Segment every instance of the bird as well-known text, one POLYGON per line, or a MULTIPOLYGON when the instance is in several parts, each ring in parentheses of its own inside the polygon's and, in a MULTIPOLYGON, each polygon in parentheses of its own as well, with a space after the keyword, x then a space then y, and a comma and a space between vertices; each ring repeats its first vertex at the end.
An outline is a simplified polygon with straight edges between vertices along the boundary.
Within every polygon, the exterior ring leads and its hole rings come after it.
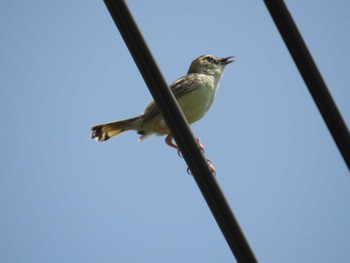
MULTIPOLYGON (((216 92, 219 86, 225 67, 234 61, 232 56, 221 58, 213 55, 205 54, 194 58, 186 75, 178 79, 169 86, 174 95, 188 123, 191 124, 199 120, 204 116, 211 106, 215 98, 216 92)), ((105 141, 125 131, 134 130, 140 135, 139 141, 142 141, 154 134, 159 135, 167 135, 165 139, 166 144, 178 150, 178 146, 172 142, 173 137, 153 99, 141 115, 127 119, 94 125, 91 129, 91 138, 101 142, 105 141)), ((197 141, 201 150, 204 150, 198 138, 197 141)))

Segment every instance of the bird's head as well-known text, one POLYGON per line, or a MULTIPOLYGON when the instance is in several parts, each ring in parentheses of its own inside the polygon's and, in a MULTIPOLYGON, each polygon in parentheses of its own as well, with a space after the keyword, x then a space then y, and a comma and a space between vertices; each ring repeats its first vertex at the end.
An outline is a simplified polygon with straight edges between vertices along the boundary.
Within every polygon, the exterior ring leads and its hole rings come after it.
POLYGON ((221 76, 223 72, 226 65, 230 63, 234 62, 234 60, 229 60, 235 57, 231 56, 227 57, 224 58, 220 58, 212 55, 205 54, 207 55, 202 55, 194 59, 191 64, 189 69, 188 74, 193 73, 205 74, 208 75, 221 76))

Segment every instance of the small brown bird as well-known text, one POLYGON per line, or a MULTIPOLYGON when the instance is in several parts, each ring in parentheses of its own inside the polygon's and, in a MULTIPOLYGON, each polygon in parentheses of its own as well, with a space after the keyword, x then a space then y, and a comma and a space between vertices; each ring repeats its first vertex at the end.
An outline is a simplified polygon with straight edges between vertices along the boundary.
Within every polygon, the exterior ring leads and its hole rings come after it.
MULTIPOLYGON (((170 85, 170 88, 178 102, 189 124, 191 124, 202 118, 209 109, 215 97, 216 91, 219 85, 225 66, 234 61, 232 56, 221 58, 211 55, 206 54, 198 57, 193 60, 187 74, 170 85)), ((92 132, 92 137, 98 141, 105 141, 114 136, 128 130, 134 130, 141 135, 139 140, 142 141, 153 134, 162 135, 167 135, 165 140, 168 145, 177 149, 179 148, 172 141, 172 136, 163 118, 154 101, 152 101, 141 115, 129 119, 100 124, 96 125, 91 128, 92 132)), ((197 140, 201 148, 199 140, 197 140)))

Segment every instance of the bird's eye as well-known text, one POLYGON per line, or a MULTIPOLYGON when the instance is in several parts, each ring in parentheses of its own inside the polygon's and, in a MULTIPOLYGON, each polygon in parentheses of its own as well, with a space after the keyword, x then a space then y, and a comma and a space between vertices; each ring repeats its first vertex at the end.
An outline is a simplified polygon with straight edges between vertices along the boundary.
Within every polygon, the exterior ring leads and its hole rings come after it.
POLYGON ((212 61, 214 58, 212 56, 208 56, 207 59, 207 60, 212 61))

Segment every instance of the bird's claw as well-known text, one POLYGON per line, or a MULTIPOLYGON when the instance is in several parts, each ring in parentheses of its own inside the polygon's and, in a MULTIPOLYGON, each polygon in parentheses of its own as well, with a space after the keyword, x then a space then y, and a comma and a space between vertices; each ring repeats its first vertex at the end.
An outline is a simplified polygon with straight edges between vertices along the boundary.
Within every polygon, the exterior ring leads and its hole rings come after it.
MULTIPOLYGON (((211 173, 211 174, 215 176, 216 175, 216 171, 210 160, 211 159, 206 159, 209 169, 211 173)), ((191 171, 189 167, 187 167, 187 173, 190 175, 192 175, 191 171)))
POLYGON ((210 159, 206 159, 207 161, 207 163, 209 167, 211 174, 215 176, 216 175, 216 171, 213 165, 212 164, 211 160, 210 159))
POLYGON ((200 151, 204 154, 205 154, 205 150, 203 145, 201 143, 199 138, 197 137, 196 136, 196 141, 198 145, 200 151))
MULTIPOLYGON (((182 153, 180 149, 177 145, 172 142, 172 136, 169 134, 166 138, 165 142, 170 146, 176 149, 179 156, 179 157, 183 158, 183 157, 182 153)), ((214 175, 216 175, 216 173, 215 169, 210 160, 211 159, 206 159, 207 163, 211 173, 214 175)), ((199 138, 196 138, 196 141, 198 145, 199 149, 202 153, 204 156, 205 150, 199 138)), ((191 171, 188 167, 187 169, 187 173, 191 175, 192 175, 191 171)))

